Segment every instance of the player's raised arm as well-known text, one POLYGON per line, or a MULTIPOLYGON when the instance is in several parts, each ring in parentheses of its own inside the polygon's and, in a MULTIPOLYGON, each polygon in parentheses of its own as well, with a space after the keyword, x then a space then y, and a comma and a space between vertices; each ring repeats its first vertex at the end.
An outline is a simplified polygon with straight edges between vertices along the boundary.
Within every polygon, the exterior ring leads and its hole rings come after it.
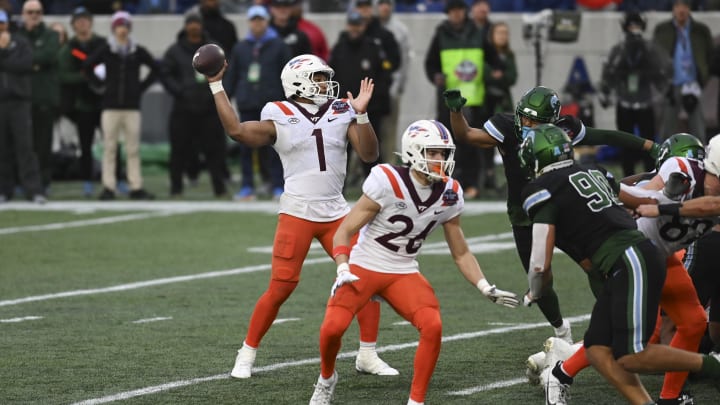
POLYGON ((348 136, 351 144, 362 161, 368 163, 375 162, 379 156, 379 143, 376 135, 367 115, 367 108, 374 90, 374 83, 372 79, 366 77, 361 81, 359 93, 355 98, 350 91, 346 93, 350 104, 356 112, 356 120, 348 126, 348 136))
POLYGON ((222 83, 222 79, 227 67, 227 62, 225 62, 223 67, 216 75, 207 77, 211 91, 213 95, 217 111, 223 126, 227 134, 236 141, 251 147, 257 147, 267 145, 274 143, 276 136, 276 132, 274 124, 270 121, 249 121, 241 123, 233 107, 224 90, 222 83))
POLYGON ((450 89, 443 93, 444 100, 446 105, 450 111, 450 121, 453 134, 456 139, 461 141, 478 147, 487 148, 496 146, 498 142, 483 129, 479 128, 470 127, 462 112, 462 108, 465 104, 466 100, 461 94, 460 90, 450 89))

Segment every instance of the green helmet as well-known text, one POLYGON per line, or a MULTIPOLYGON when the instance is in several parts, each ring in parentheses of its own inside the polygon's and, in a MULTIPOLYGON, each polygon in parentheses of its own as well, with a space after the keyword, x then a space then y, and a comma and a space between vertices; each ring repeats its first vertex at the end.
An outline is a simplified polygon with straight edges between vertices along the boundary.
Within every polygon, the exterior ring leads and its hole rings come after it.
POLYGON ((559 117, 561 105, 559 98, 555 91, 547 87, 539 86, 531 89, 525 93, 517 103, 515 111, 515 125, 519 135, 522 133, 521 116, 524 116, 536 121, 543 123, 554 123, 559 117))
POLYGON ((572 142, 566 133, 560 128, 552 124, 541 124, 531 129, 525 139, 520 146, 519 155, 521 166, 527 171, 528 175, 532 178, 543 172, 544 168, 559 162, 567 162, 566 164, 556 165, 560 167, 568 166, 574 162, 573 147, 572 142))
POLYGON ((678 133, 671 136, 660 145, 656 165, 656 169, 659 169, 665 161, 672 157, 684 157, 699 160, 703 160, 705 157, 705 149, 701 141, 696 137, 687 133, 678 133))

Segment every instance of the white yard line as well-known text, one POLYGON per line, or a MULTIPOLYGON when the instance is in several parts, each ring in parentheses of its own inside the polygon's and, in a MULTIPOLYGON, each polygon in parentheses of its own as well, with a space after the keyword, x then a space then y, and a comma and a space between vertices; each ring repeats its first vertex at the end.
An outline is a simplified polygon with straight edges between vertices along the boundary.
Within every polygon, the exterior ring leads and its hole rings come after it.
MULTIPOLYGON (((90 399, 72 404, 73 405, 90 405, 106 403, 121 400, 162 392, 177 388, 189 386, 211 381, 226 379, 230 378, 228 373, 185 380, 181 380, 119 393, 102 397, 90 399)), ((500 334, 521 330, 528 330, 549 326, 546 322, 531 324, 525 324, 482 331, 464 333, 443 337, 443 343, 462 340, 473 339, 485 336, 500 334)), ((267 366, 252 368, 253 374, 261 373, 286 368, 320 363, 320 358, 308 358, 300 360, 272 364, 267 366)), ((407 343, 384 346, 376 348, 378 353, 397 351, 417 347, 418 342, 409 342, 407 343)), ((338 359, 352 358, 357 355, 357 350, 338 354, 338 359)), ((589 319, 590 314, 567 318, 571 322, 579 322, 589 319)), ((504 381, 499 381, 484 387, 494 386, 498 388, 515 384, 504 381)), ((508 381, 512 382, 526 379, 514 379, 508 381)))
POLYGON ((174 319, 171 317, 155 317, 153 318, 149 318, 141 319, 134 321, 132 321, 132 323, 137 324, 149 323, 154 322, 168 320, 174 319))
POLYGON ((446 393, 447 395, 460 396, 465 396, 475 394, 475 393, 493 390, 495 389, 508 387, 528 382, 527 378, 517 378, 512 380, 499 381, 484 385, 469 388, 457 391, 450 391, 446 393))
POLYGON ((278 318, 280 319, 275 319, 272 324, 274 325, 293 321, 298 321, 302 319, 300 318, 278 318))
POLYGON ((28 316, 24 317, 20 317, 5 319, 0 319, 0 323, 14 323, 21 322, 29 320, 34 320, 43 319, 43 317, 41 316, 28 316))
MULTIPOLYGON (((113 286, 103 288, 68 291, 57 293, 33 296, 9 300, 0 301, 0 307, 16 305, 30 302, 34 302, 62 298, 124 291, 154 286, 174 283, 183 282, 242 274, 270 270, 270 264, 260 264, 262 265, 249 266, 240 268, 202 273, 190 275, 157 279, 113 286)), ((311 264, 331 262, 333 260, 327 256, 322 258, 306 259, 304 264, 311 264)))
POLYGON ((55 223, 4 228, 0 228, 0 235, 6 235, 27 232, 57 230, 89 226, 112 224, 122 222, 138 220, 142 220, 150 218, 163 217, 184 213, 179 211, 157 211, 159 212, 138 213, 100 218, 72 221, 55 223))

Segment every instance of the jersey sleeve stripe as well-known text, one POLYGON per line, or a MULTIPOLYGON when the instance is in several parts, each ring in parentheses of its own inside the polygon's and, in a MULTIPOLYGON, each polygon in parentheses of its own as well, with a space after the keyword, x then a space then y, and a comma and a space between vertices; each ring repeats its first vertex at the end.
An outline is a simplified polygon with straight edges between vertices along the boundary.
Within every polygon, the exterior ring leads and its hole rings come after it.
POLYGON ((483 127, 488 133, 500 143, 503 143, 504 139, 504 135, 500 132, 490 120, 486 121, 483 127))
POLYGON ((396 177, 395 176, 389 168, 383 165, 379 165, 380 169, 381 168, 388 178, 390 182, 394 192, 395 196, 400 199, 404 199, 403 194, 399 184, 396 177))
POLYGON ((585 123, 581 123, 581 128, 579 132, 572 140, 572 144, 575 145, 579 144, 584 138, 586 134, 586 128, 584 124, 585 123))
POLYGON ((523 204, 523 210, 527 213, 536 205, 550 199, 551 195, 549 191, 545 189, 543 189, 534 193, 527 197, 523 204))
POLYGON ((456 194, 459 190, 459 185, 458 181, 454 180, 452 180, 452 189, 456 194))
POLYGON ((688 167, 687 166, 683 160, 679 158, 676 158, 676 160, 680 169, 684 174, 689 175, 688 167))
POLYGON ((283 102, 279 101, 274 101, 276 102, 273 102, 284 114, 290 116, 294 115, 294 114, 283 102))

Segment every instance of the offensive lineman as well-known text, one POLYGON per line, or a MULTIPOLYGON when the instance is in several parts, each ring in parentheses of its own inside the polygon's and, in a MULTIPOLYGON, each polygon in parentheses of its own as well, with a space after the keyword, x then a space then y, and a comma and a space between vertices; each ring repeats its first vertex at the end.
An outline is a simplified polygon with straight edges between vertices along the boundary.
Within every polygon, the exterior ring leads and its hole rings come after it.
MULTIPOLYGON (((281 79, 287 100, 266 103, 261 113, 261 120, 240 122, 234 111, 222 86, 222 79, 227 63, 219 73, 208 80, 222 124, 230 137, 250 147, 272 145, 280 157, 284 170, 285 189, 280 199, 279 215, 273 248, 271 278, 268 288, 256 303, 242 348, 238 352, 231 376, 237 378, 249 378, 260 342, 276 318, 280 307, 292 293, 298 284, 302 265, 314 238, 319 241, 327 253, 331 252, 333 234, 350 209, 342 194, 346 171, 348 140, 363 161, 372 162, 377 159, 379 149, 377 138, 367 116, 367 109, 374 87, 372 79, 362 80, 357 98, 348 92, 347 99, 337 99, 339 84, 331 79, 335 72, 324 61, 313 55, 305 54, 291 59, 281 72, 281 79)), ((357 314, 360 327, 360 348, 356 361, 357 371, 380 375, 398 375, 397 371, 379 358, 375 350, 380 314, 380 302, 371 301, 357 314)))

